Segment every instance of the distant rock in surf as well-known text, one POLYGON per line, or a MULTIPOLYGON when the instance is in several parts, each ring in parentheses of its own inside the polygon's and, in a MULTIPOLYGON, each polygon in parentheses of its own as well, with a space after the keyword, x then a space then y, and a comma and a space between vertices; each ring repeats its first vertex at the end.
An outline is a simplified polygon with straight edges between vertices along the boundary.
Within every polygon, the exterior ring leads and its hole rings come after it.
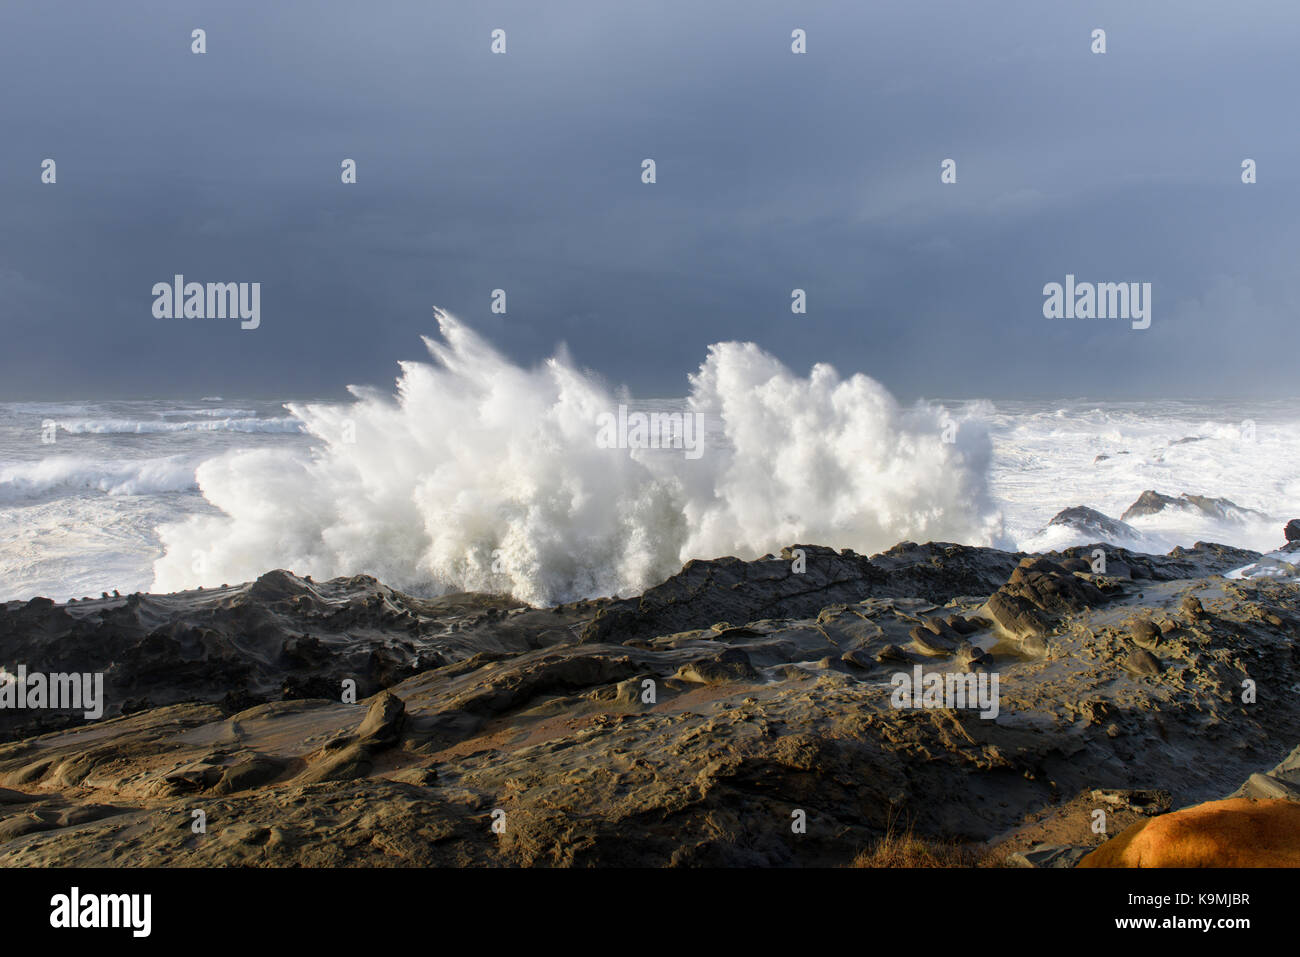
POLYGON ((1140 535, 1137 530, 1124 522, 1115 520, 1096 510, 1086 506, 1074 506, 1058 512, 1049 522, 1048 526, 1065 526, 1106 541, 1113 541, 1119 539, 1138 539, 1140 535))
POLYGON ((1121 521, 1127 522, 1131 519, 1155 514, 1169 508, 1191 509, 1209 517, 1227 519, 1240 521, 1248 516, 1262 514, 1255 510, 1242 507, 1225 498, 1220 498, 1196 495, 1185 493, 1175 498, 1152 490, 1146 490, 1138 498, 1121 516, 1121 521))

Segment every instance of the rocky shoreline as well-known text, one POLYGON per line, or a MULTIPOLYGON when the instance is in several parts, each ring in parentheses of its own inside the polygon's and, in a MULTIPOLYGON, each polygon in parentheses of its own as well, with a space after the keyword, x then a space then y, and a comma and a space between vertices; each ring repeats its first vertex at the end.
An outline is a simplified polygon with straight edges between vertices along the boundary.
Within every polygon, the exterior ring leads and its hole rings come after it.
POLYGON ((1237 793, 1267 798, 1299 792, 1300 585, 1295 576, 1224 577, 1265 556, 1211 543, 1151 556, 1097 543, 1038 556, 944 543, 903 543, 872 557, 805 544, 759 560, 697 560, 640 596, 532 608, 505 596, 467 593, 420 600, 362 576, 317 583, 279 569, 242 585, 161 595, 136 594, 58 604, 42 598, 0 605, 0 663, 9 671, 104 674, 104 718, 92 722, 75 712, 0 710, 0 863, 10 866, 661 865, 778 866, 849 865, 900 827, 923 841, 964 847, 989 866, 1067 866, 1138 818, 1237 793), (992 719, 969 707, 894 707, 893 677, 916 673, 997 678, 998 712, 992 719), (1104 834, 1093 828, 1098 808, 1107 813, 1104 834))

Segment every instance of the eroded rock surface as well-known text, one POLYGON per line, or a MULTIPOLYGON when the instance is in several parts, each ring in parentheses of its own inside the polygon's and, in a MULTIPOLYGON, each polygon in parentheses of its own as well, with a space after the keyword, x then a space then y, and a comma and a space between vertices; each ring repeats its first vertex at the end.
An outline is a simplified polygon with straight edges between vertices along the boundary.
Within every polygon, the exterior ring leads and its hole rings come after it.
MULTIPOLYGON (((73 603, 11 602, 0 608, 0 663, 37 670, 105 672, 106 718, 0 711, 10 742, 0 746, 0 861, 7 865, 844 865, 901 819, 922 836, 1009 847, 1007 834, 1034 835, 1064 847, 1092 839, 1043 822, 1071 807, 1083 815, 1097 794, 1165 794, 1174 808, 1222 796, 1250 781, 1270 795, 1299 785, 1286 762, 1300 734, 1300 585, 1280 578, 1228 579, 1223 573, 1260 559, 1259 554, 1206 544, 1156 557, 1106 547, 1106 575, 1092 572, 1094 545, 1038 557, 947 544, 903 544, 871 558, 803 545, 759 561, 698 561, 639 597, 535 609, 489 594, 417 600, 363 577, 314 583, 280 570, 233 588, 73 603), (893 707, 894 676, 916 670, 999 679, 996 718, 969 707, 893 707)), ((1146 812, 1137 798, 1111 807, 1118 820, 1146 812)), ((1067 863, 1081 855, 1055 852, 1031 859, 1067 863)))

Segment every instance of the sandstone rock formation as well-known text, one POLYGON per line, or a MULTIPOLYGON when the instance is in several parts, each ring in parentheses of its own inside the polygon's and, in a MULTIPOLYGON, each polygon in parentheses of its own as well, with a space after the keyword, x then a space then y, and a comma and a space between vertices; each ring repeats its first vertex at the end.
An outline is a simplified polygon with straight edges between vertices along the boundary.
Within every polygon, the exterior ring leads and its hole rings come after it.
MULTIPOLYGON (((1092 545, 1039 557, 940 543, 904 543, 873 557, 796 545, 776 557, 698 561, 641 596, 534 609, 502 596, 462 594, 419 600, 363 576, 318 583, 276 570, 249 584, 169 595, 135 595, 62 605, 39 599, 0 605, 0 663, 50 671, 103 671, 107 708, 100 722, 70 713, 0 711, 0 862, 9 865, 845 865, 902 819, 921 837, 1022 854, 1034 839, 1087 848, 1092 794, 1166 792, 1173 807, 1219 798, 1274 764, 1300 741, 1300 699, 1272 691, 1300 682, 1300 585, 1280 578, 1224 579, 1260 555, 1205 543, 1157 557, 1106 546, 1107 575, 1091 572, 1092 545), (998 678, 998 716, 984 719, 974 707, 893 707, 892 679, 921 672, 998 678), (1262 689, 1253 704, 1241 698, 1246 679, 1262 689)), ((1137 798, 1111 808, 1116 826, 1149 807, 1137 798)), ((1264 791, 1290 781, 1270 773, 1264 791)))

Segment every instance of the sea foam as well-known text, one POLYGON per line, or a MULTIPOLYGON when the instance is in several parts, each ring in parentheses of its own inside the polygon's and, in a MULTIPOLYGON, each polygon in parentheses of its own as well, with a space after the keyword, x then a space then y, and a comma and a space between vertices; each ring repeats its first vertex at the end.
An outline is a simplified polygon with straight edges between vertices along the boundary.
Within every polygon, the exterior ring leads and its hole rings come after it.
POLYGON ((215 417, 210 413, 198 409, 164 414, 167 415, 195 414, 209 417, 195 421, 168 421, 125 419, 68 419, 56 420, 57 429, 72 435, 148 434, 193 432, 292 433, 302 431, 302 425, 297 419, 290 417, 259 418, 255 417, 215 417))
POLYGON ((534 604, 639 591, 673 573, 688 559, 729 555, 753 558, 799 541, 874 552, 906 539, 1004 545, 999 518, 986 493, 991 441, 977 416, 949 422, 943 409, 924 403, 904 408, 879 384, 861 373, 844 379, 824 363, 800 377, 752 343, 715 343, 690 381, 684 408, 706 416, 706 447, 697 461, 667 450, 599 448, 596 419, 628 400, 558 354, 533 370, 514 365, 453 316, 437 311, 441 339, 425 339, 433 363, 402 363, 394 395, 354 387, 352 403, 287 406, 315 441, 309 454, 279 448, 232 452, 207 461, 196 472, 201 493, 221 514, 197 515, 158 530, 166 551, 155 565, 154 592, 248 580, 278 566, 322 578, 365 572, 399 588, 426 594, 465 589, 509 592, 534 604))
POLYGON ((19 505, 38 500, 79 491, 99 492, 114 496, 138 495, 184 491, 195 488, 195 463, 179 455, 142 460, 103 461, 72 455, 53 455, 43 459, 0 467, 0 506, 19 505))

